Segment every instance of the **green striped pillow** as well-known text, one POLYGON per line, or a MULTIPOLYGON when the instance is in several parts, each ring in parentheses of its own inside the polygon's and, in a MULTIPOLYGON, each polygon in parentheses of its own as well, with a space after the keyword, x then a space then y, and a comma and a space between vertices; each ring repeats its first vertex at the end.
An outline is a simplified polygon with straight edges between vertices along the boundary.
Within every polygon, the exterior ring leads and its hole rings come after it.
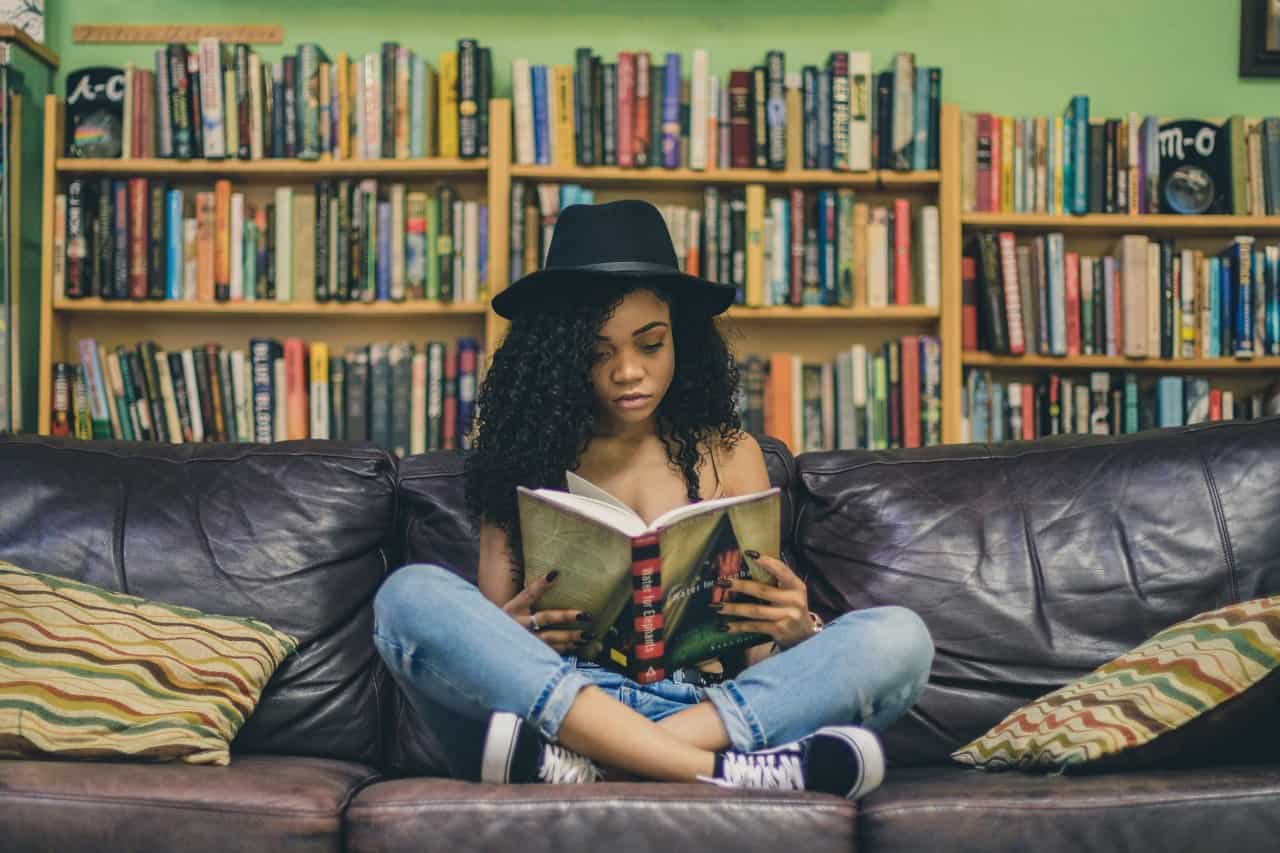
POLYGON ((254 619, 211 615, 190 608, 158 603, 46 574, 35 573, 0 560, 0 757, 44 757, 102 759, 176 760, 193 764, 228 765, 230 742, 255 707, 264 688, 280 662, 297 648, 297 640, 254 619))
POLYGON ((1015 711, 984 735, 951 754, 956 761, 982 769, 1039 768, 1063 770, 1131 768, 1162 763, 1198 763, 1250 748, 1245 727, 1280 705, 1280 595, 1231 605, 1198 615, 1163 630, 1144 643, 1080 679, 1015 711))

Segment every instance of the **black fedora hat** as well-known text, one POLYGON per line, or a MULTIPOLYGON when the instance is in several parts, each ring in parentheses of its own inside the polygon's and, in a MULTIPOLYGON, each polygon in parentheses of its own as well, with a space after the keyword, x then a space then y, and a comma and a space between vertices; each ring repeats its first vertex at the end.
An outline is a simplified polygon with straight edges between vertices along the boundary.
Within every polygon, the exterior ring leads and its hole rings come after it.
POLYGON ((661 214, 652 204, 641 200, 622 200, 598 205, 570 205, 559 212, 544 268, 524 276, 496 295, 491 302, 494 312, 510 320, 536 301, 542 303, 555 291, 596 284, 607 284, 609 279, 641 279, 663 286, 682 302, 711 315, 721 313, 734 301, 735 287, 714 283, 680 271, 671 238, 661 214))

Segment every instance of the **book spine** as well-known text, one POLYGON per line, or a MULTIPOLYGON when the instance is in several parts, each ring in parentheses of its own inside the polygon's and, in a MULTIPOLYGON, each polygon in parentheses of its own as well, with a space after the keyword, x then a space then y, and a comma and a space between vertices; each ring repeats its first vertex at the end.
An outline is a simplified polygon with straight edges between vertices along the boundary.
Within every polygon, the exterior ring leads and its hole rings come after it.
POLYGON ((204 157, 211 159, 220 159, 226 156, 223 95, 223 77, 221 65, 221 45, 217 38, 202 38, 199 42, 200 94, 201 135, 204 157))
POLYGON ((632 596, 631 607, 633 640, 631 666, 631 678, 641 684, 655 683, 666 677, 664 632, 663 627, 660 546, 657 533, 633 538, 631 542, 631 562, 632 596))
POLYGON ((460 39, 457 43, 457 58, 458 156, 465 159, 480 157, 479 122, 479 88, 478 75, 479 67, 478 44, 474 39, 460 39))

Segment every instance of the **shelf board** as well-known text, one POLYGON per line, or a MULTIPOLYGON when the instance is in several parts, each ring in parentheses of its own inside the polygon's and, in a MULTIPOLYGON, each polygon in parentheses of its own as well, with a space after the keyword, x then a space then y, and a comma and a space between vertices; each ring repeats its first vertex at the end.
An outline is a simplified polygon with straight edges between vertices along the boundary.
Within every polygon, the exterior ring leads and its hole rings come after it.
POLYGON ((351 177, 470 174, 481 175, 487 171, 488 161, 483 159, 464 160, 455 158, 338 160, 330 159, 311 161, 272 158, 257 160, 180 160, 164 158, 127 159, 111 158, 78 158, 60 157, 55 161, 58 173, 91 174, 234 176, 242 177, 263 176, 281 177, 298 176, 312 177, 347 176, 351 177))
POLYGON ((1060 369, 1064 370, 1117 369, 1144 371, 1194 372, 1203 371, 1228 372, 1267 371, 1280 371, 1280 357, 1255 357, 1251 359, 1223 358, 1132 358, 1121 356, 1082 356, 1060 357, 1035 355, 1025 356, 999 356, 988 353, 965 352, 961 358, 965 367, 985 367, 1011 369, 1060 369))
POLYGON ((575 167, 512 165, 510 170, 512 178, 547 181, 566 181, 580 183, 661 183, 701 185, 706 184, 744 184, 838 186, 873 188, 880 186, 891 188, 936 187, 939 182, 939 171, 898 172, 888 171, 851 172, 824 170, 717 169, 700 171, 686 169, 595 167, 575 167))
POLYGON ((874 307, 784 306, 750 307, 732 306, 727 313, 728 318, 738 321, 765 320, 771 321, 780 320, 812 321, 853 320, 891 322, 907 322, 936 320, 940 313, 937 307, 918 305, 874 307))
POLYGON ((421 300, 401 302, 348 303, 338 302, 321 303, 256 301, 248 302, 214 302, 103 300, 99 298, 69 299, 55 300, 53 311, 60 313, 171 315, 186 316, 235 317, 269 316, 296 317, 341 316, 344 320, 374 317, 483 316, 487 310, 485 305, 449 303, 421 300))
POLYGON ((996 228, 1014 230, 1104 231, 1117 233, 1186 232, 1227 233, 1280 232, 1280 216, 1242 216, 1226 215, 1184 216, 1164 214, 1131 215, 1111 214, 1066 215, 1050 214, 965 213, 961 217, 962 225, 977 228, 996 228))

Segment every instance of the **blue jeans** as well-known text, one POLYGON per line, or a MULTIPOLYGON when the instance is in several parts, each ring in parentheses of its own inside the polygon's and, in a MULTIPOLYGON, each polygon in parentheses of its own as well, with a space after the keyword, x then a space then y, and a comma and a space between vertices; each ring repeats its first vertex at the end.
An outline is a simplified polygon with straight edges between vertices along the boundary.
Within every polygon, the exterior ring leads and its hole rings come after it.
POLYGON ((491 711, 515 712, 554 742, 562 722, 581 689, 593 685, 655 722, 706 700, 715 707, 735 749, 746 751, 772 747, 804 737, 829 724, 855 724, 882 731, 914 705, 927 682, 934 648, 926 627, 915 613, 902 607, 877 607, 846 613, 804 642, 745 669, 735 678, 707 688, 666 680, 644 686, 600 666, 560 655, 485 598, 475 586, 438 566, 417 564, 393 572, 375 597, 374 643, 409 702, 437 735, 455 778, 477 779, 484 729, 491 711))

